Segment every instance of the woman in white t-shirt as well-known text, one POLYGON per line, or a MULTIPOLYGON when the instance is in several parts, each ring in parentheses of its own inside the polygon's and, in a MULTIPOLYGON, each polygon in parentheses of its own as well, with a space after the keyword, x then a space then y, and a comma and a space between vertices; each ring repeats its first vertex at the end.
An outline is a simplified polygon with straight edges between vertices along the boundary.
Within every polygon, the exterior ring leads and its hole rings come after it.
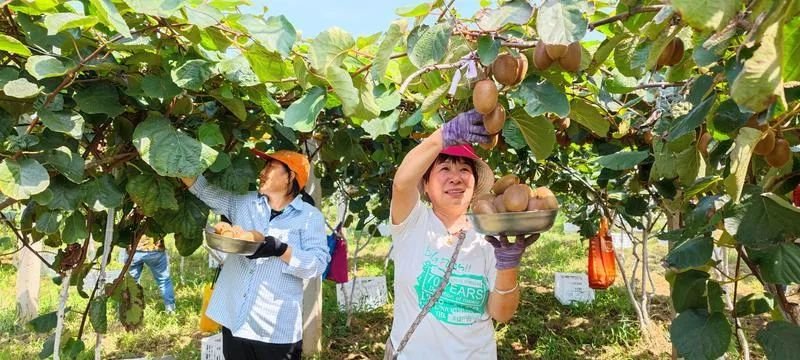
POLYGON ((497 359, 492 319, 506 323, 512 318, 519 304, 519 289, 517 279, 520 259, 526 247, 538 239, 538 234, 520 237, 512 244, 504 236, 499 239, 478 234, 470 225, 466 214, 474 195, 489 193, 495 178, 487 164, 476 155, 470 143, 487 143, 488 136, 480 114, 472 110, 455 117, 409 152, 398 169, 394 179, 391 204, 393 246, 392 257, 395 262, 395 295, 394 318, 385 359, 497 359), (452 268, 446 285, 437 301, 430 302, 445 278, 448 268, 452 268), (430 206, 420 201, 421 196, 429 202, 430 206), (455 262, 450 261, 459 247, 455 262))

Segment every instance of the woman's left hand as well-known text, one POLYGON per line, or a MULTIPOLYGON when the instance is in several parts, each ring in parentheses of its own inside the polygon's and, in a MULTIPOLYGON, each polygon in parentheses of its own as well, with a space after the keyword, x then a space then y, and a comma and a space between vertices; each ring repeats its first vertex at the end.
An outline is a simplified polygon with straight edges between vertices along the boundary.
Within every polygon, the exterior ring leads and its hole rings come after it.
POLYGON ((500 236, 499 239, 495 237, 486 235, 485 239, 494 247, 496 260, 496 269, 501 270, 519 267, 521 259, 527 247, 534 243, 540 236, 540 234, 533 234, 525 236, 517 236, 513 243, 509 242, 507 236, 500 236))

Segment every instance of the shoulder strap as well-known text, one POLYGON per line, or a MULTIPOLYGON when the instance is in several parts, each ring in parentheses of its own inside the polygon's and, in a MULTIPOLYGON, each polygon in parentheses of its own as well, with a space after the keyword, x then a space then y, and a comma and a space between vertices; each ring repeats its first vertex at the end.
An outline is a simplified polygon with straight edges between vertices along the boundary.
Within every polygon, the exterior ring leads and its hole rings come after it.
POLYGON ((399 344, 393 354, 393 360, 397 358, 399 354, 405 347, 418 326, 439 299, 448 284, 450 276, 454 268, 458 256, 466 236, 466 231, 462 230, 458 232, 458 241, 449 262, 440 285, 421 310, 407 331, 399 344))

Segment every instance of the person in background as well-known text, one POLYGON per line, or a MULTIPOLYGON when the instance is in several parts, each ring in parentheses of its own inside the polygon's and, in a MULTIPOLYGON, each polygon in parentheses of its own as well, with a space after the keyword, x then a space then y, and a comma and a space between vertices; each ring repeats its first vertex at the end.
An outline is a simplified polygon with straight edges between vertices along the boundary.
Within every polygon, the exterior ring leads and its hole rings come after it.
POLYGON ((175 295, 173 283, 170 275, 169 262, 169 258, 165 248, 163 238, 153 238, 143 233, 140 238, 135 252, 132 252, 130 248, 121 250, 119 262, 127 263, 129 254, 133 253, 133 257, 128 272, 134 278, 137 283, 139 283, 143 269, 145 265, 149 268, 159 288, 164 304, 166 313, 174 313, 176 309, 175 295))
POLYGON ((230 219, 231 223, 250 231, 256 231, 261 243, 257 251, 249 256, 229 254, 222 269, 205 314, 222 326, 224 357, 229 360, 252 359, 301 359, 303 322, 302 313, 304 280, 321 276, 330 260, 323 216, 303 190, 309 178, 310 165, 305 155, 285 150, 268 154, 254 149, 253 154, 267 162, 258 178, 258 190, 242 194, 235 194, 210 184, 204 177, 182 179, 192 193, 209 206, 216 213, 230 219))

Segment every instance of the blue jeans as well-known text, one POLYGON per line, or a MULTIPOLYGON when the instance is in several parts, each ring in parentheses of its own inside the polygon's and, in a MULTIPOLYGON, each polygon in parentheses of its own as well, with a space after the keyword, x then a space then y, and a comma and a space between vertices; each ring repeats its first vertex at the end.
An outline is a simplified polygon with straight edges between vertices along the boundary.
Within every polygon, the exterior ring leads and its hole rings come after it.
MULTIPOLYGON (((146 264, 150 270, 160 290, 165 306, 166 311, 171 312, 175 310, 175 294, 169 270, 169 260, 166 251, 136 251, 128 271, 138 284, 139 283, 144 264, 146 264)), ((127 253, 124 249, 120 255, 120 261, 124 263, 127 261, 127 253)))

